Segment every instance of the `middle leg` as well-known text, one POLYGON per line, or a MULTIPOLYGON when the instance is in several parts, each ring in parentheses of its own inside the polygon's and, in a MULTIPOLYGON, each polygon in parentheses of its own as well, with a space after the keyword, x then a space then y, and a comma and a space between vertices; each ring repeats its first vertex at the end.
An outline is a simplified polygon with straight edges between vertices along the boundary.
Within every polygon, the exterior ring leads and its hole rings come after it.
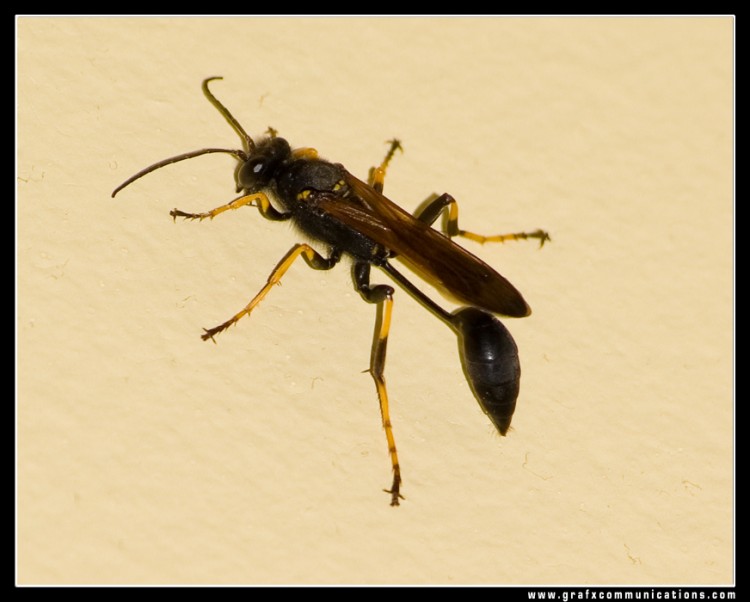
POLYGON ((215 335, 227 329, 253 310, 265 297, 274 285, 279 284, 283 276, 297 257, 302 256, 311 268, 321 270, 328 270, 335 266, 340 259, 341 255, 340 251, 336 249, 332 250, 328 258, 322 256, 306 243, 296 245, 287 253, 268 278, 267 283, 245 307, 231 318, 218 326, 210 329, 204 329, 204 334, 200 337, 204 340, 214 340, 215 335))

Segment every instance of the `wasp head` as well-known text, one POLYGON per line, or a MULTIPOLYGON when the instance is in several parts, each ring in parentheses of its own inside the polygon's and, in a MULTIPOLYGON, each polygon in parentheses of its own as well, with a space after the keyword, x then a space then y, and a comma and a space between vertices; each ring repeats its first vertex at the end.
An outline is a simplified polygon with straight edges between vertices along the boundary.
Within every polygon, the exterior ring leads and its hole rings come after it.
POLYGON ((292 153, 290 145, 284 138, 274 137, 262 139, 248 156, 247 160, 240 164, 236 173, 236 178, 238 191, 244 191, 249 194, 261 191, 264 188, 268 187, 291 157, 292 153))

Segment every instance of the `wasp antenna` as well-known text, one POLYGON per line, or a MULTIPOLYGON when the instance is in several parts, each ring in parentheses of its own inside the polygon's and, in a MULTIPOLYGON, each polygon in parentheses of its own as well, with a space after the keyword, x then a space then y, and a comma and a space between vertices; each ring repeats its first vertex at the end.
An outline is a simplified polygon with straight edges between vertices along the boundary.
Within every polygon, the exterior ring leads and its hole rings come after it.
POLYGON ((116 188, 111 195, 113 199, 118 192, 140 178, 156 170, 171 164, 206 154, 219 153, 231 154, 244 163, 247 159, 247 155, 246 151, 214 148, 208 148, 182 154, 162 160, 149 166, 132 176, 116 188))
POLYGON ((208 99, 217 109, 239 136, 243 142, 243 147, 248 154, 255 149, 255 143, 236 119, 231 113, 213 94, 209 89, 208 83, 215 80, 220 80, 224 78, 220 76, 213 76, 202 81, 202 90, 208 99))

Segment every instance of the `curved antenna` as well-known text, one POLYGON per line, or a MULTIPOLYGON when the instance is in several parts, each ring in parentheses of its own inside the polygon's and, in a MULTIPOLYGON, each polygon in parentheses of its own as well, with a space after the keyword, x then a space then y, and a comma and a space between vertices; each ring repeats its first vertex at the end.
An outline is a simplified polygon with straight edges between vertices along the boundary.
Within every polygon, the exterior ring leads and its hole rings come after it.
POLYGON ((232 150, 216 148, 208 148, 186 153, 162 160, 145 168, 129 178, 115 189, 111 195, 112 199, 121 190, 135 181, 148 174, 156 170, 171 164, 196 157, 201 155, 213 153, 223 153, 233 155, 239 160, 243 162, 247 161, 247 153, 239 150, 232 150))
POLYGON ((140 178, 156 170, 171 164, 206 154, 215 153, 223 153, 232 155, 242 162, 246 162, 256 147, 252 139, 227 108, 213 95, 208 86, 209 81, 224 79, 219 76, 205 78, 202 83, 202 89, 206 97, 225 119, 240 137, 242 141, 244 150, 234 150, 215 148, 207 148, 182 154, 162 160, 140 171, 128 179, 115 189, 111 196, 114 198, 118 192, 140 178))
POLYGON ((208 87, 208 83, 215 80, 223 80, 222 76, 213 76, 202 81, 202 90, 208 99, 221 114, 240 137, 243 143, 244 150, 250 154, 255 148, 254 140, 246 133, 244 129, 225 106, 215 97, 208 87))

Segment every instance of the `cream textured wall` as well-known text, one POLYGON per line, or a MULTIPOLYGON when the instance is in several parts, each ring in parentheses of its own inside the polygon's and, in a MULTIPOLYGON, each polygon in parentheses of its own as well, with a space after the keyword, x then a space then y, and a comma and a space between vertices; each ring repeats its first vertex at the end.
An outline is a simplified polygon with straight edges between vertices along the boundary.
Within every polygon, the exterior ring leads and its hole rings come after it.
POLYGON ((21 583, 727 584, 734 580, 733 536, 733 21, 729 18, 302 18, 18 19, 17 296, 17 579, 21 583), (387 137, 405 141, 389 172, 385 192, 409 209, 432 192, 449 191, 460 200, 463 227, 489 233, 545 227, 553 244, 466 245, 516 283, 535 311, 529 319, 506 321, 520 348, 524 376, 513 429, 507 438, 496 437, 462 378, 453 335, 400 291, 397 295, 386 371, 407 499, 398 510, 387 506, 390 469, 373 385, 366 370, 375 311, 354 293, 346 266, 323 274, 297 264, 254 314, 212 344, 200 342, 201 327, 214 326, 245 305, 298 235, 248 209, 207 223, 171 223, 169 209, 206 210, 233 198, 231 159, 208 156, 154 173, 111 200, 110 191, 126 177, 157 159, 206 146, 238 146, 237 138, 200 93, 201 79, 223 74, 213 89, 253 135, 272 125, 296 146, 311 146, 360 175, 383 156, 387 137))

